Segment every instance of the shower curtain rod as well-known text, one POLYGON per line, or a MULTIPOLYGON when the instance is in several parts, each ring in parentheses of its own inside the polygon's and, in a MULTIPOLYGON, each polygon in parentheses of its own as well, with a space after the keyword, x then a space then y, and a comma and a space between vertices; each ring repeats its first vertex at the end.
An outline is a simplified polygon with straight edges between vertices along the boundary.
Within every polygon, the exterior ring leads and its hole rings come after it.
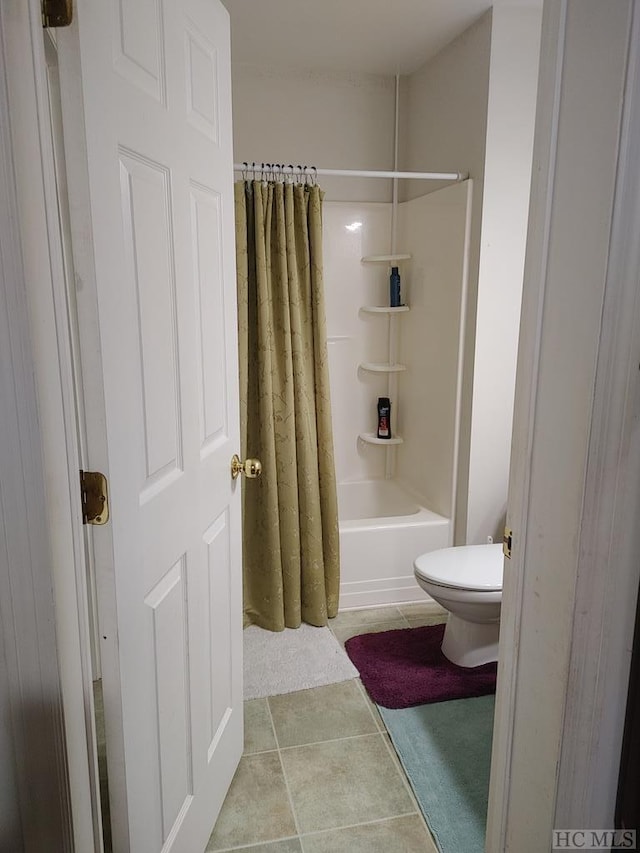
POLYGON ((271 173, 279 175, 306 175, 310 177, 321 176, 337 176, 346 177, 400 179, 419 180, 435 180, 462 181, 468 178, 468 173, 453 172, 447 173, 425 172, 388 171, 333 169, 316 168, 311 166, 301 167, 282 166, 278 164, 263 164, 257 165, 242 163, 244 164, 234 164, 234 171, 248 173, 271 173))

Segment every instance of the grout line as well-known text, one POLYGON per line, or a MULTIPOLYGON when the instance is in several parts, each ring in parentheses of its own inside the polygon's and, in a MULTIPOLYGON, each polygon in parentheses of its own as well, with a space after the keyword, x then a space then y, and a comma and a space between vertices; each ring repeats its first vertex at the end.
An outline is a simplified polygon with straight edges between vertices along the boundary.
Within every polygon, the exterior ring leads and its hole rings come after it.
POLYGON ((414 792, 400 758, 393 745, 393 742, 389 733, 385 732, 386 733, 381 733, 387 749, 396 769, 401 777, 404 784, 410 795, 412 800, 416 805, 419 812, 420 809, 414 792))
POLYGON ((267 754, 271 752, 278 752, 277 747, 272 749, 257 750, 250 752, 243 752, 242 757, 246 757, 258 755, 262 755, 267 754))
MULTIPOLYGON (((363 608, 358 610, 344 611, 342 615, 345 616, 349 613, 357 614, 358 613, 380 613, 380 619, 369 620, 372 622, 384 622, 395 621, 403 617, 403 615, 398 605, 388 605, 383 607, 363 608), (392 615, 394 610, 397 615, 392 615)), ((336 624, 328 627, 332 630, 341 627, 359 627, 361 623, 357 620, 345 625, 341 619, 342 624, 336 624)), ((340 619, 340 613, 331 621, 336 622, 340 619)), ((363 626, 367 625, 366 619, 363 626)))
POLYGON ((357 828, 365 826, 376 825, 400 819, 406 817, 410 817, 419 812, 415 810, 410 812, 404 812, 400 814, 385 817, 363 822, 308 832, 304 834, 301 838, 308 838, 332 832, 357 828))
POLYGON ((398 772, 402 779, 404 785, 408 792, 413 803, 415 804, 417 813, 426 831, 436 847, 437 847, 434 837, 426 821, 426 819, 418 802, 416 795, 400 758, 394 746, 390 735, 387 730, 383 736, 383 740, 393 762, 398 772))
POLYGON ((298 839, 299 844, 301 853, 305 853, 305 847, 302 834, 299 834, 298 839))
POLYGON ((357 686, 361 693, 378 731, 386 734, 387 730, 382 717, 377 710, 375 713, 372 706, 373 702, 367 694, 361 679, 357 679, 357 686), (385 728, 380 729, 381 724, 385 728), (376 717, 376 713, 379 715, 376 717))
POLYGON ((320 746, 326 744, 360 739, 377 736, 382 733, 377 729, 376 731, 358 735, 354 735, 338 738, 333 738, 326 740, 317 741, 308 743, 298 744, 280 748, 280 752, 289 751, 295 749, 300 749, 313 746, 320 746))
POLYGON ((287 776, 282 758, 282 753, 278 737, 269 702, 269 697, 266 697, 267 701, 267 706, 276 744, 284 782, 296 831, 298 838, 300 837, 300 828, 287 776))
POLYGON ((344 644, 350 639, 361 634, 376 633, 381 633, 385 630, 399 630, 411 627, 407 618, 401 615, 393 620, 372 622, 361 625, 356 625, 344 626, 343 629, 338 628, 337 630, 345 630, 349 631, 353 630, 356 632, 343 640, 336 636, 336 638, 345 652, 344 644))
POLYGON ((214 851, 209 851, 209 853, 234 853, 232 851, 245 850, 257 847, 255 846, 260 846, 292 840, 299 840, 299 836, 292 835, 284 837, 265 841, 252 842, 248 844, 230 847, 214 851))

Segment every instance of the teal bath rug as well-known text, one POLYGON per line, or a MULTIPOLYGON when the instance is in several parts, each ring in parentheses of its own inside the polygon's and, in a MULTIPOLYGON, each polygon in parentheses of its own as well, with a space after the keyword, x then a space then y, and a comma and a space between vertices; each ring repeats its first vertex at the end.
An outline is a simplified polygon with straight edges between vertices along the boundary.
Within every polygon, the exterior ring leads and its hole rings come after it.
POLYGON ((483 696, 400 709, 378 708, 409 779, 420 807, 441 853, 483 853, 485 836, 495 696, 483 696))

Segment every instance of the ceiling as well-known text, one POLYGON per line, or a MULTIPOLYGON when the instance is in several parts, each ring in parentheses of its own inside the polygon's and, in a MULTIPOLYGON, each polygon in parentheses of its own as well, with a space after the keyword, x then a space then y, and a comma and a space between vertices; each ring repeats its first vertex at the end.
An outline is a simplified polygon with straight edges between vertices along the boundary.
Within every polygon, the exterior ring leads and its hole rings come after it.
POLYGON ((491 0, 355 0, 222 0, 231 15, 232 57, 233 62, 275 67, 382 74, 387 75, 411 73, 480 17, 492 4, 491 0))

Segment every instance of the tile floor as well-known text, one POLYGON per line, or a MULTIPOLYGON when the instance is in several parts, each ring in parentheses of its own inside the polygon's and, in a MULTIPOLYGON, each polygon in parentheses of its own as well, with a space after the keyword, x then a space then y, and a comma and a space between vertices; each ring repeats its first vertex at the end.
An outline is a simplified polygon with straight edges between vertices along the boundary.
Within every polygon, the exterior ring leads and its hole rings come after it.
MULTIPOLYGON (((436 849, 378 712, 357 679, 336 684, 245 703, 245 751, 206 851, 243 850, 247 853, 414 853, 436 853, 436 849)), ((341 644, 355 634, 440 623, 446 618, 444 612, 435 616, 430 605, 412 604, 393 607, 344 612, 330 622, 334 634, 341 644)))

